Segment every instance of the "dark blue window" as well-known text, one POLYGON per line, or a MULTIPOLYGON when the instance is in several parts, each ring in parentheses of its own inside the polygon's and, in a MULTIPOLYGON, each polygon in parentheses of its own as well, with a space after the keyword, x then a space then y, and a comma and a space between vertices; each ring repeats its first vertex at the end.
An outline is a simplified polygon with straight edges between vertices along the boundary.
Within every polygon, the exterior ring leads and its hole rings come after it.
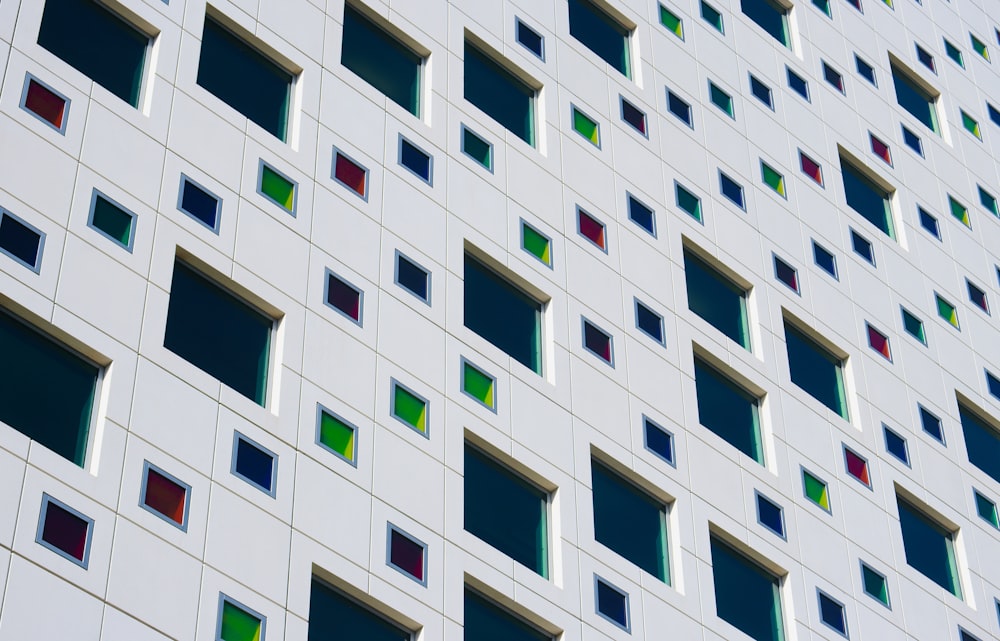
POLYGON ((780 595, 780 578, 712 534, 710 539, 712 568, 717 616, 757 641, 782 641, 784 636, 780 595))
POLYGON ((906 439, 891 429, 887 426, 883 425, 883 432, 886 451, 894 456, 906 465, 909 465, 908 449, 906 439))
POLYGON ((344 16, 341 64, 412 114, 419 115, 420 105, 420 72, 423 60, 421 56, 404 45, 369 18, 353 7, 345 5, 344 16))
POLYGON ((38 271, 40 262, 44 235, 7 212, 0 211, 0 250, 34 271, 38 271))
POLYGON ((408 169, 425 182, 431 183, 431 174, 432 160, 431 156, 404 138, 400 137, 399 164, 408 169))
POLYGON ((836 279, 838 278, 837 272, 836 259, 835 255, 814 241, 812 244, 815 264, 836 279))
POLYGON ((277 459, 275 455, 243 436, 237 433, 235 439, 235 449, 232 472, 269 494, 274 494, 274 476, 277 459))
POLYGON ((179 209, 214 231, 219 232, 219 208, 220 202, 218 198, 185 177, 182 177, 179 209))
POLYGON ((464 60, 464 98, 530 145, 535 146, 535 127, 534 108, 535 90, 499 64, 490 56, 466 40, 464 60))
POLYGON ((807 101, 810 101, 808 83, 804 78, 790 69, 786 67, 788 86, 807 101))
POLYGON ((673 436, 668 432, 644 416, 644 436, 646 448, 672 465, 675 463, 674 457, 673 436))
POLYGON ((516 41, 538 57, 544 59, 544 41, 543 36, 519 19, 516 19, 516 41))
POLYGON ((349 639, 363 639, 367 641, 411 641, 412 635, 409 631, 399 626, 319 579, 313 576, 309 604, 308 641, 325 641, 332 638, 349 639))
POLYGON ((774 108, 771 88, 764 83, 755 76, 751 74, 749 77, 751 93, 755 97, 769 108, 773 110, 774 108))
POLYGON ((783 511, 781 507, 763 495, 757 494, 756 500, 757 508, 757 519, 759 523, 779 536, 784 538, 785 534, 784 527, 783 511))
POLYGON ((631 77, 629 45, 629 30, 600 8, 588 0, 568 0, 569 16, 569 31, 572 36, 614 68, 627 77, 631 77))

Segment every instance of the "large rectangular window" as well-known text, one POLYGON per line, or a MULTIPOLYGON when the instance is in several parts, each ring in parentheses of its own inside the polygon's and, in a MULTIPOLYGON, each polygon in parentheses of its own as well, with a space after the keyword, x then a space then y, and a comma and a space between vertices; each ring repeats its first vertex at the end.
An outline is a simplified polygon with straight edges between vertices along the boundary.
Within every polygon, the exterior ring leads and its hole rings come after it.
POLYGON ((780 577, 715 536, 710 539, 715 597, 717 616, 757 641, 783 641, 784 637, 780 591, 780 577))
POLYGON ((894 63, 891 63, 891 72, 898 104, 934 132, 940 134, 936 104, 937 96, 933 94, 915 81, 912 74, 894 63))
POLYGON ((747 310, 747 290, 734 282, 712 266, 689 250, 685 249, 684 253, 685 273, 689 309, 746 349, 750 349, 750 337, 747 310))
POLYGON ((418 116, 420 111, 420 80, 423 57, 405 45, 378 24, 350 5, 345 5, 344 16, 341 63, 364 80, 411 113, 418 116))
POLYGON ((592 459, 593 504, 595 539, 629 561, 666 583, 670 584, 666 523, 666 505, 598 461, 592 459))
POLYGON ((536 90, 512 73, 479 47, 466 40, 464 58, 464 98, 530 145, 535 146, 535 102, 536 90))
POLYGON ((572 36, 625 76, 631 78, 629 43, 630 30, 590 0, 568 0, 569 18, 569 31, 572 36))
POLYGON ((466 585, 464 595, 464 640, 469 641, 552 641, 553 636, 537 628, 532 624, 495 603, 466 585))
POLYGON ((135 108, 139 103, 145 57, 150 37, 95 0, 45 0, 37 43, 135 108))
POLYGON ((891 238, 895 238, 891 206, 891 191, 881 186, 862 169, 846 158, 841 154, 840 161, 846 200, 847 204, 854 210, 891 238))
POLYGON ((785 46, 790 47, 791 43, 788 26, 788 10, 773 0, 741 0, 741 8, 743 13, 771 36, 785 46))
POLYGON ((986 422, 980 415, 969 410, 963 405, 959 403, 959 412, 969 461, 994 479, 1000 482, 1000 432, 992 425, 986 422))
POLYGON ((924 511, 897 494, 897 503, 906 560, 907 564, 956 596, 962 598, 962 593, 954 547, 955 533, 927 515, 924 511))
POLYGON ((784 326, 790 377, 793 383, 848 421, 848 413, 843 372, 844 360, 834 354, 785 320, 784 326))
POLYGON ((0 351, 4 365, 0 370, 0 420, 47 448, 81 466, 85 459, 100 368, 88 360, 4 312, 0 310, 0 351))
POLYGON ((293 75, 211 16, 206 16, 204 26, 197 76, 197 83, 237 111, 281 140, 286 140, 290 97, 293 75))
POLYGON ((541 351, 541 321, 542 303, 520 289, 482 262, 466 254, 464 264, 464 325, 481 336, 519 362, 540 374, 542 370, 541 351))
POLYGON ((466 443, 464 463, 464 526, 466 530, 541 575, 547 577, 548 534, 547 529, 547 493, 470 444, 466 443))
POLYGON ((274 323, 272 319, 182 262, 176 261, 174 267, 163 346, 260 405, 265 403, 270 351, 271 331, 274 323))
POLYGON ((375 641, 410 641, 414 637, 410 631, 379 614, 335 588, 313 576, 311 585, 308 628, 308 641, 328 641, 332 639, 375 641))
POLYGON ((764 455, 759 422, 759 399, 700 358, 695 355, 694 364, 697 404, 700 424, 707 428, 748 456, 763 466, 764 455))

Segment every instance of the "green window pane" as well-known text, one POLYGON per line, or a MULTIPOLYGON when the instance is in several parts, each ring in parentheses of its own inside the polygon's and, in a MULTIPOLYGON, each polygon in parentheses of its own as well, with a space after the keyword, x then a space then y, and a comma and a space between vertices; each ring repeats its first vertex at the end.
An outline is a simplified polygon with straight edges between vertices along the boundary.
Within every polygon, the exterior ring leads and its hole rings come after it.
POLYGON ((895 238, 890 205, 890 199, 891 193, 877 184, 853 165, 841 157, 841 163, 844 187, 847 204, 866 219, 891 238, 895 238))
POLYGON ((780 195, 784 197, 786 195, 783 175, 765 163, 761 162, 762 181, 780 195))
POLYGON ((394 383, 393 388, 393 401, 392 409, 393 415, 423 434, 427 434, 427 402, 405 388, 398 384, 394 383))
POLYGON ((495 402, 495 379, 477 368, 468 363, 463 363, 462 384, 462 390, 484 405, 492 409, 496 407, 495 402))
POLYGON ((465 45, 464 68, 464 98, 530 145, 535 146, 534 108, 535 90, 497 63, 488 55, 467 41, 465 45))
POLYGON ((949 208, 953 216, 963 224, 966 226, 971 228, 971 223, 969 213, 967 207, 952 197, 948 195, 949 204, 949 208))
POLYGON ((319 435, 318 442, 349 462, 354 462, 356 455, 356 429, 338 417, 321 410, 320 415, 319 435))
POLYGON ((572 111, 573 121, 573 129, 590 142, 596 146, 600 146, 599 129, 598 123, 582 112, 578 109, 574 107, 572 111))
POLYGON ((982 137, 978 121, 973 118, 963 110, 960 110, 963 127, 969 132, 981 141, 982 137))
MULTIPOLYGON (((552 636, 541 631, 519 617, 466 587, 464 595, 464 641, 552 641, 552 636)), ((311 639, 308 641, 321 641, 311 639)))
POLYGON ((420 73, 423 59, 355 8, 345 5, 341 63, 390 99, 415 115, 419 115, 420 73))
POLYGON ((211 17, 206 15, 197 75, 197 83, 234 109, 281 140, 285 141, 289 107, 290 90, 293 78, 291 74, 211 17))
POLYGON ((803 486, 805 496, 825 510, 829 511, 830 507, 829 496, 827 484, 807 471, 803 470, 802 474, 803 478, 803 486))
POLYGON ((670 31, 683 40, 684 39, 683 22, 681 18, 661 4, 659 7, 659 12, 661 24, 665 26, 670 31))
POLYGON ((462 151, 491 171, 493 167, 493 148, 491 144, 467 128, 463 128, 462 133, 462 151))
POLYGON ((296 184, 270 167, 262 163, 259 189, 261 193, 282 207, 290 212, 295 211, 295 206, 296 184))
POLYGON ((478 449, 466 443, 464 465, 464 529, 543 577, 548 577, 547 493, 499 463, 478 449))
POLYGON ((273 320, 183 263, 175 261, 163 346, 260 405, 265 403, 271 334, 273 320))
POLYGON ((697 403, 700 424, 707 428, 724 440, 760 464, 764 465, 764 456, 759 425, 758 409, 759 399, 746 391, 713 367, 696 357, 694 363, 697 403))
POLYGON ((39 29, 38 44, 134 107, 138 107, 146 51, 149 44, 149 37, 95 0, 46 0, 39 29))
POLYGON ((947 40, 944 40, 946 55, 962 68, 964 68, 964 61, 962 53, 956 46, 947 40))
POLYGON ((675 184, 675 198, 678 207, 698 221, 702 222, 702 217, 701 200, 693 193, 679 184, 675 184))
POLYGON ((971 463, 994 479, 1000 482, 1000 434, 995 427, 989 424, 978 415, 972 412, 963 406, 959 405, 960 418, 964 436, 968 458, 971 463))
POLYGON ((977 187, 981 205, 988 211, 995 216, 1000 217, 1000 208, 998 208, 998 203, 995 197, 980 186, 977 187))
POLYGON ((308 625, 308 641, 328 641, 332 639, 374 641, 411 641, 412 635, 409 631, 393 623, 313 576, 311 584, 308 625))
POLYGON ((712 535, 710 544, 717 615, 756 641, 783 641, 784 637, 779 586, 780 578, 712 535))
POLYGON ((954 551, 954 534, 923 513, 920 509, 897 496, 897 501, 906 562, 912 567, 959 598, 962 594, 954 551))
POLYGON ((829 0, 812 0, 814 6, 815 6, 826 15, 829 17, 832 17, 832 12, 829 0))
POLYGON ((726 92, 716 85, 710 82, 709 87, 710 100, 714 105, 731 117, 734 117, 734 106, 732 97, 726 92))
POLYGON ((848 414, 843 375, 843 361, 786 321, 784 325, 790 376, 793 383, 848 421, 848 414))
POLYGON ((261 641, 262 620, 257 616, 224 599, 221 614, 219 637, 221 641, 261 641))
POLYGON ((99 194, 95 194, 91 220, 91 225, 116 242, 127 248, 131 247, 134 216, 114 203, 108 200, 99 194))
POLYGON ((545 265, 551 266, 551 240, 527 224, 522 222, 522 245, 523 249, 540 260, 545 265))
POLYGON ((983 58, 988 61, 990 60, 989 52, 986 44, 981 41, 975 36, 970 34, 970 38, 973 49, 983 58))
POLYGON ((889 598, 888 585, 886 577, 865 564, 862 564, 862 573, 863 591, 888 607, 890 602, 889 598))
POLYGON ((466 254, 464 270, 464 325, 522 364, 540 374, 542 369, 541 356, 541 313, 542 305, 478 260, 466 254))
POLYGON ((690 251, 684 251, 685 273, 689 309, 740 345, 749 350, 750 342, 746 305, 747 292, 690 251))
POLYGON ((772 0, 741 0, 741 6, 742 12, 772 37, 786 47, 790 46, 787 18, 788 11, 772 0))
POLYGON ((927 344, 926 337, 923 321, 905 309, 901 309, 902 317, 905 331, 925 345, 927 344))
POLYGON ((606 62, 630 79, 629 30, 601 9, 588 0, 568 0, 570 34, 606 62))
POLYGON ((954 305, 953 305, 938 295, 935 295, 937 311, 939 316, 953 326, 958 328, 959 324, 957 316, 957 311, 954 305))
POLYGON ((99 371, 97 366, 5 313, 0 312, 0 349, 5 365, 0 371, 0 420, 47 448, 81 466, 85 459, 99 371))
POLYGON ((992 501, 978 492, 974 492, 977 514, 986 521, 996 528, 1000 528, 1000 518, 998 518, 998 512, 996 504, 992 501))
POLYGON ((935 98, 911 79, 908 74, 892 64, 891 71, 898 104, 915 117, 932 131, 939 134, 938 127, 935 98))

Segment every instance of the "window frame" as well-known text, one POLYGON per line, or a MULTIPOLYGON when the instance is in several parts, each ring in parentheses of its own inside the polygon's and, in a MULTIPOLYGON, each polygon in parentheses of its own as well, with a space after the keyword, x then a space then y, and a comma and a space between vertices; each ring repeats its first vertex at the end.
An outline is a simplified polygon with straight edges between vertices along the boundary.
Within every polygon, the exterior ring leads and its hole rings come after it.
POLYGON ((749 389, 740 381, 736 380, 723 366, 696 348, 694 355, 694 373, 698 424, 763 467, 767 466, 766 444, 764 430, 762 425, 761 408, 764 396, 749 389), (723 386, 749 405, 751 426, 739 427, 740 431, 749 428, 749 449, 743 449, 742 445, 735 442, 739 432, 720 433, 717 426, 707 425, 701 409, 701 393, 698 383, 700 369, 714 379, 715 383, 723 386))
POLYGON ((939 111, 941 93, 920 79, 918 75, 904 65, 896 58, 890 54, 890 75, 893 81, 893 88, 897 104, 923 125, 939 136, 943 136, 943 125, 939 111), (908 92, 912 94, 908 98, 918 98, 927 104, 928 109, 927 120, 901 101, 899 93, 900 82, 904 83, 908 92))
POLYGON ((89 206, 87 224, 88 227, 130 253, 133 253, 138 216, 132 211, 96 188, 93 188, 89 206), (131 219, 130 225, 129 242, 126 244, 121 243, 119 239, 115 238, 95 225, 94 219, 98 197, 116 207, 131 219))
POLYGON ((838 415, 846 421, 851 423, 850 414, 850 395, 847 371, 849 356, 845 356, 843 350, 838 354, 837 349, 821 338, 816 339, 816 333, 805 325, 785 314, 783 318, 783 332, 790 382, 832 412, 838 415), (789 329, 797 341, 804 346, 810 348, 811 356, 818 356, 831 365, 834 370, 836 388, 834 395, 840 408, 833 407, 796 379, 801 377, 793 373, 792 356, 788 348, 788 339, 789 329))
MULTIPOLYGON (((593 0, 567 0, 568 15, 567 22, 569 35, 610 66, 630 80, 635 80, 632 40, 636 29, 634 24, 629 25, 622 21, 624 16, 613 14, 608 7, 601 2, 593 0), (592 40, 591 34, 574 33, 574 7, 582 9, 598 20, 611 31, 616 33, 622 38, 621 67, 595 48, 596 44, 587 43, 581 36, 592 40)), ((577 16, 582 15, 576 11, 577 16)), ((582 25, 577 28, 582 29, 582 25)))
MULTIPOLYGON (((739 563, 743 568, 752 572, 771 585, 771 613, 772 639, 783 639, 785 632, 785 620, 782 593, 787 574, 780 574, 764 564, 756 553, 747 551, 744 546, 733 541, 731 537, 717 530, 710 524, 709 539, 713 588, 713 599, 715 603, 715 616, 741 632, 749 634, 745 629, 719 612, 718 586, 720 582, 715 570, 719 567, 716 557, 716 551, 724 552, 730 563, 739 563)), ((740 589, 747 587, 743 585, 740 589)))
POLYGON ((264 493, 272 498, 276 498, 278 475, 278 454, 237 430, 234 430, 234 435, 232 440, 230 474, 264 493), (244 441, 250 446, 269 456, 271 460, 271 487, 267 488, 237 470, 239 446, 240 441, 244 441))
POLYGON ((95 520, 63 502, 55 498, 46 492, 42 492, 42 499, 39 511, 38 522, 36 527, 35 542, 70 562, 87 570, 88 568, 95 527, 95 520), (52 504, 87 523, 87 529, 84 547, 83 559, 79 559, 66 552, 43 538, 48 508, 52 504))
POLYGON ((147 460, 143 461, 142 477, 138 502, 140 507, 183 532, 187 532, 190 519, 190 510, 192 490, 192 486, 147 460), (182 523, 179 523, 147 504, 146 499, 148 477, 150 470, 183 488, 185 493, 182 523))
POLYGON ((908 566, 960 600, 964 600, 964 595, 957 543, 959 529, 943 523, 940 516, 934 513, 925 505, 906 495, 901 492, 902 488, 897 485, 895 489, 895 493, 897 508, 897 517, 900 522, 900 535, 903 541, 904 560, 908 566), (909 515, 943 539, 946 557, 945 563, 950 574, 951 586, 946 586, 912 563, 906 548, 907 537, 903 528, 902 514, 904 506, 909 515))
POLYGON ((9 218, 30 231, 38 235, 39 237, 34 264, 30 264, 4 247, 0 245, 0 253, 36 274, 40 274, 47 235, 45 232, 28 222, 22 217, 15 214, 6 208, 0 207, 0 226, 4 218, 9 218))
MULTIPOLYGON (((542 133, 544 122, 539 122, 539 101, 542 85, 517 67, 494 49, 468 31, 465 31, 463 50, 463 99, 513 135, 535 149, 539 149, 542 144, 542 133), (467 77, 470 49, 480 63, 491 70, 501 79, 507 82, 511 88, 525 96, 527 100, 526 124, 527 128, 523 136, 494 115, 495 109, 487 110, 484 105, 469 98, 467 77)), ((481 96, 476 100, 484 100, 481 96)))

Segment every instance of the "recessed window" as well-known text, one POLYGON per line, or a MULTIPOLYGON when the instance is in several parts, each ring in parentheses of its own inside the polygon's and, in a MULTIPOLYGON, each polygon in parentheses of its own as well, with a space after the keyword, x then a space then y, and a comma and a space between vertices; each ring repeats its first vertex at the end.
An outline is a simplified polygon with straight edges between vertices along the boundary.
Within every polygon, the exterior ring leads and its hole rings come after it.
POLYGON ((966 448, 968 459, 971 463, 995 480, 1000 482, 1000 431, 993 422, 988 422, 986 418, 968 408, 964 404, 959 404, 959 412, 966 448))
POLYGON ((357 428, 343 418, 321 406, 318 406, 316 442, 334 455, 355 466, 357 462, 357 428))
POLYGON ((432 156, 412 143, 404 137, 400 136, 399 141, 399 150, 398 163, 426 183, 432 184, 432 156))
POLYGON ((582 320, 583 348, 607 363, 613 366, 614 362, 613 357, 613 346, 612 337, 606 332, 585 319, 582 320))
POLYGON ((690 104, 684 100, 678 95, 667 88, 667 106, 669 111, 688 126, 693 128, 693 123, 692 110, 690 104))
POLYGON ((429 438, 429 402, 425 398, 394 380, 391 383, 391 403, 390 412, 392 416, 425 437, 429 438))
POLYGON ((216 641, 258 641, 265 638, 266 617, 223 594, 220 594, 218 625, 216 632, 216 641))
POLYGON ((463 125, 461 132, 461 151, 491 172, 493 171, 493 144, 463 125))
POLYGON ((677 207, 699 222, 702 222, 702 212, 701 199, 692 192, 680 184, 675 182, 675 200, 677 207))
POLYGON ((720 170, 719 174, 720 186, 720 193, 742 210, 746 210, 743 187, 739 183, 725 173, 720 170))
MULTIPOLYGON (((505 641, 553 641, 553 636, 542 631, 519 616, 466 586, 464 593, 464 638, 469 640, 478 639, 501 639, 505 641)), ((371 637, 358 636, 367 640, 371 637)))
POLYGON ((484 452, 466 442, 464 458, 464 529, 543 577, 548 577, 548 493, 484 452))
POLYGON ((662 345, 665 344, 664 331, 664 322, 662 316, 647 306, 636 299, 635 302, 635 322, 637 328, 658 343, 662 345))
POLYGON ((517 42, 523 46, 540 59, 544 60, 544 40, 543 36, 520 19, 521 18, 515 18, 515 37, 517 42))
POLYGON ((891 62, 891 70, 897 103, 933 132, 940 134, 936 106, 937 96, 916 81, 912 73, 891 62))
POLYGON ((1000 110, 999 110, 991 104, 987 102, 987 109, 988 115, 991 121, 995 124, 1000 126, 1000 110))
POLYGON ((784 178, 782 174, 761 159, 760 165, 761 167, 761 181, 783 198, 787 198, 786 188, 784 178))
POLYGON ((897 494, 896 496, 906 563, 931 580, 957 597, 963 598, 954 546, 955 532, 927 514, 924 510, 897 494))
POLYGON ((670 583, 666 522, 667 508, 664 502, 652 496, 599 461, 592 459, 593 507, 595 540, 665 583, 670 583))
POLYGON ((600 130, 599 123, 574 105, 571 110, 572 129, 593 145, 600 148, 600 130))
POLYGON ((24 89, 20 104, 20 107, 60 133, 64 133, 65 131, 70 100, 28 74, 26 77, 24 89))
POLYGON ((970 44, 975 52, 988 62, 990 61, 989 51, 986 44, 980 40, 974 35, 970 33, 970 44))
POLYGON ((822 591, 817 591, 820 618, 821 622, 832 629, 845 637, 848 637, 846 613, 844 605, 840 602, 834 599, 822 591))
POLYGON ((977 515, 995 528, 1000 529, 1000 518, 998 518, 998 511, 996 503, 979 492, 974 490, 974 500, 976 505, 977 515))
POLYGON ((936 239, 941 240, 941 234, 938 219, 923 208, 918 206, 918 215, 921 226, 936 239))
POLYGON ((799 285, 798 281, 797 270, 788 263, 775 255, 773 258, 775 278, 797 293, 799 292, 799 285))
POLYGON ((414 115, 420 116, 420 86, 423 57, 393 35, 384 27, 348 3, 344 10, 343 36, 341 52, 341 64, 399 105, 414 115))
POLYGON ((874 266, 875 262, 874 248, 872 242, 851 228, 850 233, 851 242, 853 251, 867 262, 874 266))
POLYGON ((980 203, 988 212, 995 216, 1000 217, 1000 208, 998 208, 998 203, 996 197, 981 186, 977 185, 977 190, 979 195, 980 203))
POLYGON ((42 251, 44 246, 45 234, 9 212, 0 209, 0 252, 6 255, 36 273, 40 271, 41 265, 42 251))
POLYGON ((630 102, 623 97, 620 97, 620 101, 621 119, 632 127, 636 131, 643 136, 648 138, 646 113, 630 102))
POLYGON ((904 464, 908 466, 910 465, 907 442, 905 438, 887 426, 883 424, 883 434, 885 447, 886 451, 904 464))
POLYGON ((832 9, 829 0, 812 0, 812 4, 824 14, 828 17, 832 19, 832 9))
POLYGON ((186 529, 191 490, 190 486, 147 462, 144 462, 140 504, 149 511, 182 530, 186 529))
POLYGON ((827 512, 831 511, 828 484, 817 476, 802 468, 803 492, 804 496, 827 512))
POLYGON ((602 8, 588 0, 568 0, 570 35, 580 42, 612 67, 628 78, 632 78, 629 41, 631 30, 609 14, 602 8))
POLYGON ((393 622, 386 617, 314 576, 311 581, 308 622, 308 633, 310 638, 340 638, 362 639, 369 641, 412 641, 413 635, 409 630, 393 622))
POLYGON ((846 359, 836 355, 804 332, 791 324, 785 319, 784 327, 789 370, 791 381, 801 389, 846 420, 849 420, 843 371, 846 359))
POLYGON ((369 173, 367 169, 339 150, 335 150, 334 155, 334 163, 333 178, 338 182, 359 196, 367 201, 368 191, 369 173))
POLYGON ((95 521, 43 492, 36 538, 36 542, 68 560, 86 569, 89 563, 90 545, 95 521))
POLYGON ((965 68, 963 55, 960 49, 946 39, 944 39, 944 47, 947 56, 960 67, 964 69, 965 68))
POLYGON ((873 85, 877 86, 876 76, 874 68, 866 61, 855 54, 854 59, 855 57, 856 70, 859 75, 873 85))
POLYGON ((146 54, 151 38, 101 3, 90 0, 45 0, 37 43, 95 82, 134 107, 138 107, 141 91, 146 54))
POLYGON ((266 198, 290 213, 294 216, 296 208, 297 184, 293 181, 266 163, 260 162, 260 175, 258 185, 258 192, 266 198))
POLYGON ((496 378, 462 358, 461 369, 461 388, 464 394, 472 398, 490 410, 496 411, 496 378))
POLYGON ((684 33, 683 20, 675 13, 660 3, 659 10, 660 23, 680 39, 684 41, 684 33))
POLYGON ((732 96, 714 83, 709 80, 709 97, 711 102, 718 108, 732 118, 734 118, 734 104, 732 96))
POLYGON ((536 373, 542 373, 541 346, 541 303, 482 262, 466 254, 464 264, 464 325, 536 373))
POLYGON ((773 0, 741 0, 741 6, 742 12, 772 37, 786 47, 791 47, 788 23, 788 9, 773 0))
POLYGON ((785 527, 783 511, 782 507, 761 494, 756 493, 757 522, 780 537, 785 539, 785 527))
POLYGON ((890 607, 890 603, 888 587, 888 582, 886 576, 868 565, 862 562, 861 567, 862 583, 863 591, 869 596, 880 602, 886 607, 890 607))
POLYGON ((276 478, 278 459, 276 454, 240 433, 236 432, 234 437, 231 473, 274 498, 276 494, 276 478))
POLYGON ((716 536, 711 534, 710 540, 712 568, 716 608, 716 613, 720 618, 757 641, 783 641, 784 632, 780 592, 781 578, 716 536))
POLYGON ((274 320, 184 263, 175 260, 167 314, 164 347, 259 405, 265 405, 271 349, 271 337, 274 320), (205 331, 213 327, 216 331, 205 331))
POLYGON ((645 448, 666 462, 671 465, 675 465, 674 450, 674 438, 672 434, 648 418, 644 416, 643 420, 644 442, 645 448))
POLYGON ((808 82, 800 75, 795 72, 790 68, 786 67, 788 86, 795 92, 808 102, 810 101, 808 82))
POLYGON ((595 593, 596 611, 603 618, 628 632, 630 631, 629 603, 628 594, 599 577, 595 577, 595 593))
POLYGON ((1000 398, 1000 380, 990 372, 987 369, 986 374, 987 389, 991 395, 997 398, 1000 398))
POLYGON ((822 65, 823 76, 826 82, 843 94, 845 93, 845 88, 843 75, 827 63, 824 61, 822 65))
POLYGON ((702 18, 714 28, 721 33, 724 33, 723 15, 714 7, 703 0, 700 3, 700 13, 702 18))
POLYGON ((965 111, 960 109, 960 114, 963 126, 968 132, 981 141, 983 139, 978 121, 965 111))
POLYGON ((884 187, 873 179, 872 174, 841 155, 840 158, 844 188, 847 205, 888 236, 895 239, 891 205, 892 190, 884 187))
POLYGON ((720 371, 697 356, 694 360, 694 369, 698 412, 700 424, 761 465, 764 465, 764 454, 759 419, 759 407, 760 399, 746 390, 720 371))
POLYGON ((523 250, 536 258, 546 266, 552 267, 552 242, 550 238, 522 220, 521 223, 521 245, 523 250))
POLYGON ((427 567, 427 545, 399 529, 390 523, 387 528, 387 564, 407 576, 413 579, 422 585, 426 585, 427 579, 426 573, 427 567))
POLYGON ((493 57, 466 39, 464 50, 464 98, 496 121, 516 136, 531 146, 536 146, 535 117, 535 105, 536 89, 517 76, 493 57))
POLYGON ((923 158, 924 154, 921 138, 915 133, 904 125, 901 125, 901 129, 903 137, 904 144, 915 152, 923 158))
POLYGON ((248 36, 238 36, 211 16, 206 16, 205 20, 198 68, 197 83, 231 107, 281 140, 286 141, 289 116, 289 107, 293 75, 261 52, 258 45, 247 42, 248 36))
POLYGON ((943 425, 941 419, 922 406, 918 405, 918 412, 921 425, 923 431, 939 442, 943 444, 944 440, 943 425))
POLYGON ((352 284, 328 270, 326 274, 326 284, 325 303, 357 324, 362 325, 363 292, 352 284))
POLYGON ((601 222, 587 212, 577 207, 577 213, 578 233, 585 238, 602 251, 607 252, 607 237, 605 224, 601 222))
POLYGON ((957 329, 959 328, 959 324, 956 307, 947 300, 935 293, 936 308, 939 316, 941 318, 957 329))
POLYGON ((862 3, 861 0, 846 0, 847 3, 858 11, 858 12, 863 13, 862 3))
POLYGON ((975 306, 979 308, 988 315, 989 313, 989 307, 986 292, 967 279, 966 282, 969 299, 975 306))
POLYGON ((835 279, 838 279, 836 260, 836 255, 814 241, 812 242, 814 263, 835 279))
POLYGON ((962 628, 959 628, 959 641, 980 641, 978 637, 976 637, 962 628))
POLYGON ((219 198, 182 174, 178 204, 178 209, 207 227, 215 233, 219 233, 221 202, 219 198))
POLYGON ((751 94, 771 110, 774 110, 773 96, 771 88, 758 78, 751 73, 749 78, 751 94))
POLYGON ((815 182, 822 187, 824 184, 821 165, 801 151, 799 153, 801 171, 815 182))
POLYGON ((934 73, 937 73, 935 60, 932 54, 916 43, 915 47, 915 51, 918 61, 934 73))
POLYGON ((915 338, 921 343, 925 345, 927 344, 926 334, 923 321, 905 308, 901 307, 901 312, 904 330, 909 334, 915 338))
POLYGON ((869 347, 891 362, 892 360, 889 339, 885 334, 866 322, 866 331, 869 347))
POLYGON ((889 145, 881 139, 869 132, 869 140, 872 153, 891 167, 893 163, 892 160, 891 151, 889 145))
POLYGON ((872 488, 871 478, 867 459, 858 454, 848 447, 844 446, 844 453, 845 467, 848 475, 852 477, 870 489, 872 488))
POLYGON ((686 249, 683 253, 688 304, 689 309, 744 348, 750 350, 750 337, 747 306, 748 290, 734 282, 694 253, 686 249))
POLYGON ((132 250, 134 230, 136 215, 96 190, 93 193, 88 222, 88 226, 107 238, 129 251, 132 250))
POLYGON ((395 283, 421 300, 429 304, 430 300, 431 275, 429 271, 397 251, 395 265, 395 283))
POLYGON ((656 236, 655 217, 653 210, 630 194, 628 194, 627 199, 628 215, 630 220, 654 237, 656 236))

